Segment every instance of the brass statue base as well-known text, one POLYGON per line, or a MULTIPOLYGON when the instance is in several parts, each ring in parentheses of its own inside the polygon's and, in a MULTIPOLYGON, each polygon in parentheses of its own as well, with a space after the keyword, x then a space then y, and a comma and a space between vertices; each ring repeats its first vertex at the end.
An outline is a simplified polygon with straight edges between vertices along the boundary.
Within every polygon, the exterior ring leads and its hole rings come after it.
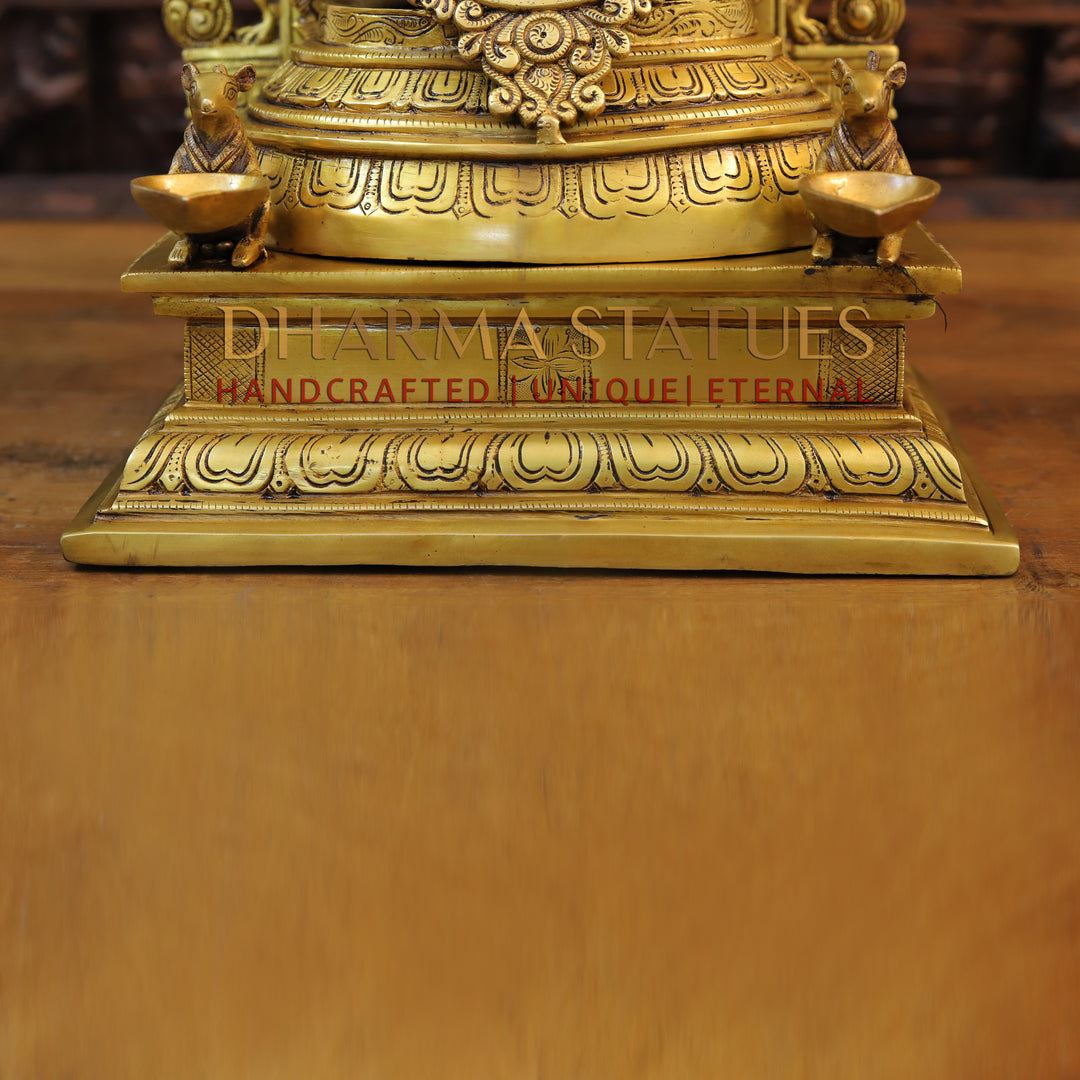
POLYGON ((144 566, 343 565, 505 565, 844 574, 1007 576, 1019 566, 1016 538, 905 357, 906 322, 935 313, 934 295, 960 289, 960 268, 921 226, 914 226, 897 267, 878 268, 871 250, 862 261, 815 265, 808 250, 691 262, 567 267, 358 262, 273 253, 244 275, 213 267, 169 269, 170 237, 142 256, 123 279, 126 290, 152 294, 158 312, 186 319, 184 378, 122 467, 97 492, 62 539, 64 554, 75 563, 144 566))

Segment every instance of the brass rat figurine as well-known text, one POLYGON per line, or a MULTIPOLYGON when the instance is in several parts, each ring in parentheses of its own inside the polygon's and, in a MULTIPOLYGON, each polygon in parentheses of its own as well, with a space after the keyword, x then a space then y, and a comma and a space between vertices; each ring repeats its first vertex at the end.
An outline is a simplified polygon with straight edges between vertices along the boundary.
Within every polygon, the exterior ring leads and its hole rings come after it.
MULTIPOLYGON (((225 173, 262 176, 253 146, 236 112, 239 95, 251 89, 256 79, 255 69, 248 64, 232 76, 224 65, 216 64, 210 72, 201 72, 191 63, 183 66, 182 83, 188 99, 191 121, 185 133, 183 142, 174 157, 169 173, 225 173)), ((235 227, 213 236, 183 236, 173 248, 168 261, 175 265, 189 264, 209 244, 218 254, 230 251, 233 268, 246 269, 264 256, 270 204, 268 195, 259 209, 235 227)))
MULTIPOLYGON (((893 93, 906 83, 907 67, 903 62, 897 62, 885 71, 880 70, 880 54, 870 51, 865 71, 854 72, 843 59, 836 59, 832 67, 832 79, 842 90, 842 114, 823 146, 816 165, 816 172, 878 171, 908 176, 913 174, 890 117, 893 93)), ((812 253, 815 261, 826 261, 833 256, 835 235, 819 218, 810 215, 817 234, 812 253)), ((893 265, 899 257, 903 235, 894 233, 881 239, 878 249, 878 260, 881 265, 893 265)))

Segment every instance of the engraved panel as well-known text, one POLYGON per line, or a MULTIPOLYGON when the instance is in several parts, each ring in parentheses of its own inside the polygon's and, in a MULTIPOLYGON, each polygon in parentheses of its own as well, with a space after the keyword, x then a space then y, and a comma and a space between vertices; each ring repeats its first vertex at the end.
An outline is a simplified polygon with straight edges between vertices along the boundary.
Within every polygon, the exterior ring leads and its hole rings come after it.
MULTIPOLYGON (((924 436, 723 435, 711 432, 449 430, 273 433, 154 433, 145 437, 129 459, 121 485, 121 495, 169 492, 303 498, 317 495, 358 496, 403 492, 433 496, 429 508, 438 510, 440 495, 531 492, 615 494, 630 492, 739 496, 870 496, 959 503, 966 501, 959 465, 947 447, 924 436)), ((705 498, 697 508, 709 508, 705 498)))
MULTIPOLYGON (((209 401, 216 400, 218 380, 230 385, 234 378, 239 386, 248 386, 253 379, 262 382, 265 376, 265 351, 249 359, 226 359, 223 329, 189 324, 185 334, 185 368, 188 399, 209 401)), ((233 330, 234 352, 244 357, 259 348, 261 335, 255 329, 238 327, 233 330)))
POLYGON ((706 206, 763 199, 771 203, 797 194, 799 178, 810 170, 823 137, 813 136, 781 143, 738 145, 592 161, 521 164, 443 160, 389 159, 309 155, 292 159, 292 174, 284 172, 289 159, 266 148, 257 148, 263 172, 271 179, 271 202, 287 207, 355 209, 369 215, 376 213, 491 217, 507 213, 522 217, 539 217, 555 211, 570 219, 579 216, 603 221, 623 216, 650 217, 689 205, 706 206))
POLYGON ((819 375, 825 386, 833 386, 839 379, 844 382, 854 401, 857 388, 861 388, 861 398, 865 401, 886 404, 900 401, 903 393, 905 332, 903 327, 880 326, 871 323, 859 326, 859 333, 872 339, 872 348, 867 352, 868 346, 862 338, 838 328, 830 330, 827 336, 822 339, 822 353, 824 357, 819 367, 819 375))

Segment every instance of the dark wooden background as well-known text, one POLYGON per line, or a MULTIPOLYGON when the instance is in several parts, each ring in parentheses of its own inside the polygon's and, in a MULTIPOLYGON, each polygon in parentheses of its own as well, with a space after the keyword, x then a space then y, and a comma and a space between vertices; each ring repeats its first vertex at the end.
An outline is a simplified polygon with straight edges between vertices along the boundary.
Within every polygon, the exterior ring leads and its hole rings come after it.
MULTIPOLYGON (((900 101, 902 136, 910 156, 921 172, 954 178, 1003 176, 1050 178, 1080 178, 1080 0, 909 0, 909 14, 900 45, 913 73, 900 101)), ((172 155, 181 133, 182 99, 177 81, 178 50, 162 29, 158 0, 0 0, 0 173, 134 173, 160 170, 172 155)))

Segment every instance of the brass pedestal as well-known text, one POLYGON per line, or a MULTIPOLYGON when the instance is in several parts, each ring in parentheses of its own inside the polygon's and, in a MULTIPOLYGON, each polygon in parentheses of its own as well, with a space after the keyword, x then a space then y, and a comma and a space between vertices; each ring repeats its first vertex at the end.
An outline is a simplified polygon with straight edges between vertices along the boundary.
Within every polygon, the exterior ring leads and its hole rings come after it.
POLYGON ((959 289, 960 269, 923 229, 912 229, 900 266, 884 271, 868 263, 814 267, 806 251, 693 262, 560 268, 364 263, 275 254, 249 273, 168 269, 169 237, 147 252, 124 277, 125 289, 152 294, 158 312, 186 319, 184 378, 121 469, 106 481, 62 540, 66 558, 79 563, 176 566, 390 564, 716 569, 833 574, 1008 575, 1018 568, 1018 546, 1002 515, 905 359, 905 323, 934 313, 934 295, 959 289))

